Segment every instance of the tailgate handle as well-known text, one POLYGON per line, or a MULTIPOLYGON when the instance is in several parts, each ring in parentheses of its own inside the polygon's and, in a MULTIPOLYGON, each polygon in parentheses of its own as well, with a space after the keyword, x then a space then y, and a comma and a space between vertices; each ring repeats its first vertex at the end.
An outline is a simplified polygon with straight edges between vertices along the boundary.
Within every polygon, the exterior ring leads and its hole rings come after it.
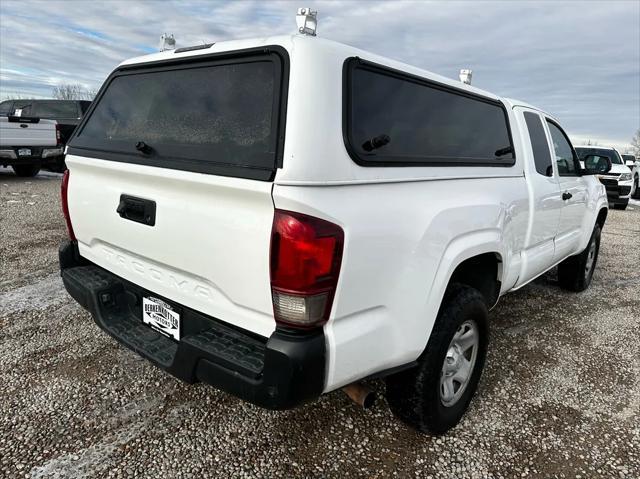
POLYGON ((145 199, 122 194, 116 211, 122 218, 151 226, 155 226, 156 205, 155 201, 145 199))

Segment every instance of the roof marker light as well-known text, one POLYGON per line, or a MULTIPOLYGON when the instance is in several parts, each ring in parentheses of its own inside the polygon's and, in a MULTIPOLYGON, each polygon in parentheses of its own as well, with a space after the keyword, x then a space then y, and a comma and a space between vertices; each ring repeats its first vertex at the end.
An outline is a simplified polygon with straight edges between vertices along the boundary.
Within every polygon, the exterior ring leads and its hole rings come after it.
POLYGON ((299 33, 312 36, 316 36, 317 28, 317 10, 312 10, 309 8, 300 8, 297 10, 296 21, 299 33))
POLYGON ((461 69, 459 75, 459 77, 460 81, 468 85, 471 85, 473 71, 469 69, 461 69))
POLYGON ((176 47, 176 42, 173 34, 168 35, 165 33, 161 35, 160 40, 159 51, 161 52, 169 50, 174 50, 176 47))

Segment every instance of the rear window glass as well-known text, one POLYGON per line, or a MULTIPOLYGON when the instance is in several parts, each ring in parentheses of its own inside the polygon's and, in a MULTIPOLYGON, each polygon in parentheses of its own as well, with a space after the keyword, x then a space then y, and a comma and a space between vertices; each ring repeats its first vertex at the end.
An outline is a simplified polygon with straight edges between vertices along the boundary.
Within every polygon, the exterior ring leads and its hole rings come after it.
POLYGON ((76 101, 38 101, 33 103, 29 110, 33 111, 32 115, 40 118, 51 119, 76 119, 80 116, 76 101))
POLYGON ((79 105, 81 110, 81 114, 84 115, 88 109, 91 104, 91 101, 79 101, 79 105))
POLYGON ((372 166, 386 165, 391 166, 429 164, 457 165, 472 164, 484 164, 510 166, 515 162, 505 110, 501 103, 473 95, 425 80, 382 68, 359 60, 350 59, 348 66, 348 88, 346 133, 352 156, 359 163, 372 166))
POLYGON ((72 147, 93 149, 127 155, 109 159, 187 170, 235 176, 246 176, 225 169, 252 169, 272 172, 276 164, 276 152, 278 145, 278 117, 281 75, 280 64, 265 54, 261 60, 207 64, 197 64, 151 69, 114 76, 84 125, 71 143, 72 147), (136 147, 137 142, 143 142, 151 148, 147 154, 142 154, 136 147))
POLYGON ((0 103, 0 115, 7 115, 14 112, 12 110, 13 102, 13 101, 6 101, 0 103))
POLYGON ((22 110, 20 115, 25 117, 30 116, 31 108, 33 100, 16 100, 10 103, 11 107, 8 115, 13 115, 16 110, 22 110))

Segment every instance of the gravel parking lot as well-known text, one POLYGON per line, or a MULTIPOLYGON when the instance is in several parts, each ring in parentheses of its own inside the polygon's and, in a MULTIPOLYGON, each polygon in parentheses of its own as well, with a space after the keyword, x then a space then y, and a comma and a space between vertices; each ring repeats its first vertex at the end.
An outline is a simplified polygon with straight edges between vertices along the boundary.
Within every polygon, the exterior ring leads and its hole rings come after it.
MULTIPOLYGON (((578 295, 558 289, 553 272, 503 299, 492 313, 492 344, 479 392, 462 424, 442 438, 419 435, 395 420, 383 399, 372 410, 362 411, 338 391, 296 411, 267 412, 204 385, 186 386, 125 349, 96 327, 86 312, 67 296, 57 273, 57 246, 66 233, 59 206, 60 175, 45 173, 28 180, 15 177, 6 169, 0 169, 0 448, 0 477, 151 477, 391 477, 545 477, 640 477, 640 202, 623 211, 611 211, 603 233, 599 263, 590 289, 578 295)), ((382 392, 383 382, 372 383, 382 392)))

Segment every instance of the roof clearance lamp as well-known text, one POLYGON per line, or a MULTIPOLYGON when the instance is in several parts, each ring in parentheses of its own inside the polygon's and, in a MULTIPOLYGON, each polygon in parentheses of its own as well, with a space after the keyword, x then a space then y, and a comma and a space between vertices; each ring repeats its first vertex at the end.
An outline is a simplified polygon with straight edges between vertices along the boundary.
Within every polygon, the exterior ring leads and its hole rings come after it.
POLYGON ((296 21, 299 33, 312 36, 316 36, 317 26, 317 11, 312 10, 309 8, 300 8, 297 10, 296 21))

